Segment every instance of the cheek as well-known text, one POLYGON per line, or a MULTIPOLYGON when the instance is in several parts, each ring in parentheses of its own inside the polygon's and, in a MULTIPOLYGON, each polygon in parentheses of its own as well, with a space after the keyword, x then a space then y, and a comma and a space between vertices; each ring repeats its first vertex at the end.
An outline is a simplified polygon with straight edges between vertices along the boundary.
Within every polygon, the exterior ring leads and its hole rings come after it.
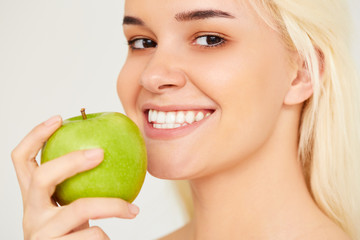
POLYGON ((227 61, 221 61, 225 56, 219 57, 213 62, 207 62, 203 68, 197 66, 199 71, 196 73, 203 77, 199 77, 198 86, 220 106, 221 118, 217 127, 213 145, 208 148, 216 150, 208 155, 215 160, 208 162, 225 167, 235 163, 240 159, 246 158, 257 150, 270 138, 283 105, 283 100, 289 85, 289 80, 286 69, 289 68, 285 50, 280 48, 276 50, 264 48, 255 52, 250 52, 243 49, 235 50, 240 54, 236 56, 230 53, 226 56, 227 61), (228 162, 218 161, 214 159, 228 159, 228 162), (217 66, 209 69, 209 65, 217 66))
POLYGON ((138 117, 136 113, 136 108, 137 96, 140 90, 138 83, 139 76, 140 72, 138 68, 137 69, 132 64, 126 63, 123 67, 118 76, 117 85, 117 92, 125 112, 127 116, 135 122, 139 127, 139 121, 138 117))

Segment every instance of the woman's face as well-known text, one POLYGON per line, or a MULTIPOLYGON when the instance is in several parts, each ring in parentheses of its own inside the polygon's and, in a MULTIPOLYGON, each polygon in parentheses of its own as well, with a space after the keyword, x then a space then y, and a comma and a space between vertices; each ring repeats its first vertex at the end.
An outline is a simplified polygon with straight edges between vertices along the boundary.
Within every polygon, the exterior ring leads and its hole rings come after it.
POLYGON ((128 116, 137 123, 144 135, 148 150, 149 172, 156 177, 172 179, 188 179, 197 178, 233 167, 248 158, 262 147, 270 137, 275 126, 280 112, 283 107, 283 100, 291 83, 290 77, 292 70, 289 59, 289 54, 277 32, 268 27, 244 0, 159 0, 155 1, 145 0, 127 0, 125 7, 124 32, 130 44, 127 60, 119 75, 117 88, 120 99, 128 116))

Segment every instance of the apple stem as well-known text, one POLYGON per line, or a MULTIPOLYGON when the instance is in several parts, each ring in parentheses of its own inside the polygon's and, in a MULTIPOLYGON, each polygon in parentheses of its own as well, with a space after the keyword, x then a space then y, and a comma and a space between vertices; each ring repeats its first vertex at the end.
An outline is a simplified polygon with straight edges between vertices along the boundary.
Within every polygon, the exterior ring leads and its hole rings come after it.
POLYGON ((81 108, 81 112, 83 120, 86 120, 87 118, 85 111, 85 108, 81 108))

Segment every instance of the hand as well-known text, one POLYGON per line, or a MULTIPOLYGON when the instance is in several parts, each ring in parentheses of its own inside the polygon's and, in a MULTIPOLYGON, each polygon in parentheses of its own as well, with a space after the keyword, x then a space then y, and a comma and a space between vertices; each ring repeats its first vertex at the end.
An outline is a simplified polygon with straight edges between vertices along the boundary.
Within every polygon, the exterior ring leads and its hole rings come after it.
POLYGON ((62 120, 60 116, 55 116, 34 128, 19 144, 12 152, 12 159, 17 175, 21 191, 23 202, 23 227, 25 240, 52 239, 60 240, 97 239, 109 239, 100 227, 89 227, 88 220, 115 217, 132 219, 139 213, 138 207, 123 200, 112 198, 87 198, 79 199, 67 205, 59 207, 52 198, 56 185, 68 178, 80 172, 88 170, 100 164, 103 158, 103 149, 95 149, 76 151, 48 162, 39 166, 36 161, 36 156, 46 141, 61 125, 62 120))

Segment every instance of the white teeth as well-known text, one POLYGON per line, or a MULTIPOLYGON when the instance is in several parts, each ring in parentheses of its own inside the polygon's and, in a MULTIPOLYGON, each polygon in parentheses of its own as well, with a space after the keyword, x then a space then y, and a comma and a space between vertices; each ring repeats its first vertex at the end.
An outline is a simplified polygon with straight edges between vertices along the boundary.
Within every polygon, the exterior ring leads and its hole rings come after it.
POLYGON ((185 115, 183 111, 179 111, 178 113, 177 111, 176 119, 176 123, 184 123, 185 119, 185 115))
POLYGON ((158 129, 162 128, 162 124, 153 124, 154 129, 155 128, 159 128, 158 129))
POLYGON ((157 120, 157 113, 159 113, 155 110, 152 110, 152 113, 148 115, 151 115, 151 120, 148 122, 153 122, 157 120))
POLYGON ((149 110, 148 115, 148 122, 152 122, 152 120, 153 110, 149 110))
POLYGON ((190 124, 194 122, 195 120, 195 115, 193 111, 188 111, 185 116, 185 118, 186 122, 190 123, 190 124))
POLYGON ((172 129, 177 128, 183 126, 180 124, 173 124, 169 123, 171 124, 153 124, 153 127, 159 129, 172 129))
POLYGON ((204 118, 204 114, 202 112, 198 112, 198 113, 195 118, 195 121, 200 121, 204 118))
POLYGON ((207 112, 205 116, 203 111, 178 111, 166 112, 154 110, 153 111, 152 109, 148 111, 148 119, 149 123, 153 123, 153 127, 155 128, 164 129, 171 129, 180 127, 200 121, 207 117, 211 115, 211 113, 207 112))
POLYGON ((161 111, 159 111, 157 115, 156 122, 159 123, 165 123, 166 117, 166 113, 161 111))
POLYGON ((176 113, 174 112, 169 112, 167 113, 166 114, 166 118, 165 122, 169 124, 174 123, 176 119, 176 113))

